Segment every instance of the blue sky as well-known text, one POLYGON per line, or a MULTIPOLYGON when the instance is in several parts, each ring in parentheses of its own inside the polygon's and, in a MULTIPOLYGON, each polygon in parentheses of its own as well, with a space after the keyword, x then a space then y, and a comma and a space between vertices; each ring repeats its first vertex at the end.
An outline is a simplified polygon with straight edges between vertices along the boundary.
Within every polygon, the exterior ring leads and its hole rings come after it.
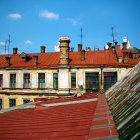
POLYGON ((80 28, 83 27, 83 46, 84 50, 87 46, 91 46, 92 51, 95 46, 97 46, 101 49, 103 49, 107 42, 112 42, 111 31, 111 27, 114 27, 115 39, 121 44, 124 36, 127 36, 130 41, 131 47, 136 46, 134 47, 140 48, 139 42, 140 36, 140 0, 0 0, 0 54, 4 52, 4 43, 8 38, 8 34, 12 35, 11 36, 10 53, 12 53, 12 48, 16 46, 19 50, 19 53, 23 52, 28 53, 40 52, 40 46, 45 44, 47 52, 54 52, 54 46, 57 42, 60 36, 67 35, 71 40, 70 47, 74 47, 77 51, 77 44, 80 43, 80 28))

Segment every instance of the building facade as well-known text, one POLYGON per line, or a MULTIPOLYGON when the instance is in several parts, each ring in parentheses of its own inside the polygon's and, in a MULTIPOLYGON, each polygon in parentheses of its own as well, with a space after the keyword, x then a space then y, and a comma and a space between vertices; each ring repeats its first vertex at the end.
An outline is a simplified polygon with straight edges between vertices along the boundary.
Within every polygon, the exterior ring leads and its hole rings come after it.
POLYGON ((0 109, 2 109, 21 104, 29 102, 34 100, 34 98, 43 97, 53 98, 54 97, 69 96, 77 93, 78 92, 86 93, 93 92, 97 92, 106 90, 111 87, 114 83, 120 79, 133 67, 140 61, 140 52, 138 48, 128 49, 126 47, 127 43, 123 42, 123 47, 121 50, 120 47, 116 42, 114 47, 110 44, 112 43, 108 43, 108 49, 102 50, 101 51, 97 48, 93 51, 88 47, 86 51, 82 49, 82 45, 78 43, 78 51, 74 51, 74 49, 69 47, 70 40, 67 36, 63 36, 59 38, 60 46, 60 52, 56 52, 48 53, 45 52, 45 46, 41 46, 41 53, 29 53, 27 54, 23 52, 20 54, 17 53, 17 48, 13 48, 13 54, 5 55, 0 55, 0 109))

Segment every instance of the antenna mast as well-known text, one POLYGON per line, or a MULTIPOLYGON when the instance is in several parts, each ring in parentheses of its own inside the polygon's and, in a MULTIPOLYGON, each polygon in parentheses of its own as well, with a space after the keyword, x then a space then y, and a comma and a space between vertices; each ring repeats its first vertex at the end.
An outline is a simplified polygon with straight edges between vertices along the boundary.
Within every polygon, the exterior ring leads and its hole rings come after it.
POLYGON ((8 37, 9 37, 7 41, 8 43, 7 48, 8 46, 8 56, 9 54, 9 49, 11 41, 10 38, 11 37, 9 33, 8 37))
POLYGON ((82 45, 82 40, 83 36, 82 31, 83 29, 81 27, 80 32, 81 30, 81 36, 80 34, 81 39, 81 43, 82 45))
POLYGON ((110 28, 112 29, 112 33, 113 43, 113 47, 114 45, 115 40, 114 37, 114 27, 110 28))

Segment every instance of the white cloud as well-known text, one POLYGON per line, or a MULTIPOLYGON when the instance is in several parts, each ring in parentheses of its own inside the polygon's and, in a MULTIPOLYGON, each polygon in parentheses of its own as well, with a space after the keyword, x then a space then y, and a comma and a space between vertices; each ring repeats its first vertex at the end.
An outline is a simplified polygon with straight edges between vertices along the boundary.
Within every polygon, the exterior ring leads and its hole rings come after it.
POLYGON ((8 54, 8 51, 5 52, 5 51, 0 54, 8 54))
POLYGON ((19 13, 15 13, 13 14, 9 14, 8 17, 14 19, 18 19, 22 17, 19 13))
POLYGON ((66 18, 65 21, 71 22, 73 25, 77 25, 77 21, 74 19, 70 18, 66 18))
POLYGON ((29 40, 24 41, 25 44, 27 44, 31 45, 33 43, 29 40))
POLYGON ((47 10, 41 10, 39 14, 39 16, 49 19, 55 19, 55 20, 59 19, 59 14, 53 13, 54 12, 50 12, 47 10))
POLYGON ((3 46, 5 45, 5 42, 0 42, 0 45, 3 46))

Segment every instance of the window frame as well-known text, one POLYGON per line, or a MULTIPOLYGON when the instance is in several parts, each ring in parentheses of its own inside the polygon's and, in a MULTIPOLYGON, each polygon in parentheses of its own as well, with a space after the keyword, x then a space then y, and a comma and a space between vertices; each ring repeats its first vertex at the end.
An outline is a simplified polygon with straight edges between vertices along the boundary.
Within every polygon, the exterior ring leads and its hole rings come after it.
POLYGON ((4 87, 3 86, 3 74, 0 74, 0 88, 4 87))
MULTIPOLYGON (((111 87, 118 81, 118 77, 117 76, 118 76, 118 73, 115 71, 114 72, 110 72, 110 71, 109 72, 103 72, 104 84, 103 84, 104 90, 107 90, 111 87), (115 79, 116 81, 114 82, 113 83, 111 82, 113 77, 115 77, 116 79, 115 79), (110 81, 105 80, 105 76, 107 78, 108 77, 108 79, 110 79, 110 81), (112 85, 109 87, 107 85, 112 85), (114 75, 111 75, 112 74, 114 73, 114 75), (105 88, 105 87, 108 87, 108 88, 105 88), (110 74, 110 75, 109 74, 110 74)), ((114 79, 113 79, 114 80, 114 79)))
POLYGON ((40 89, 44 89, 45 88, 45 77, 45 73, 38 73, 38 88, 40 89), (40 79, 40 76, 39 75, 43 75, 40 79), (40 84, 40 80, 43 81, 44 81, 44 82, 41 82, 40 84), (41 87, 40 85, 41 83, 41 87), (43 85, 44 83, 44 87, 43 85))
POLYGON ((76 76, 76 72, 71 72, 71 88, 76 88, 76 76), (75 74, 74 78, 73 79, 72 74, 75 74))
POLYGON ((14 98, 9 98, 9 108, 10 107, 16 106, 16 99, 14 98), (10 100, 14 100, 15 101, 14 105, 10 105, 12 104, 14 104, 10 102, 10 100))
POLYGON ((99 85, 99 81, 100 79, 99 79, 99 71, 90 71, 90 72, 85 72, 85 89, 86 89, 86 92, 98 92, 100 87, 99 87, 100 85, 99 85), (92 88, 89 88, 91 84, 93 86, 95 85, 95 88, 92 87, 92 88), (89 77, 92 77, 91 79, 94 81, 89 80, 90 78, 89 77), (91 74, 91 75, 87 76, 88 74, 91 74), (87 87, 87 83, 88 83, 88 87, 87 87), (87 80, 87 77, 88 77, 88 80, 87 80), (94 80, 92 79, 94 77, 94 80), (93 84, 93 83, 95 83, 93 84), (88 81, 88 82, 87 82, 88 81))
POLYGON ((3 100, 4 99, 0 98, 1 102, 0 100, 0 110, 3 109, 3 100))
POLYGON ((10 88, 12 89, 16 88, 16 77, 16 73, 10 73, 10 88), (13 77, 11 77, 12 75, 13 77), (14 76, 15 76, 15 77, 14 77, 14 76))
POLYGON ((58 73, 53 73, 53 87, 54 89, 58 89, 58 73), (56 77, 57 83, 57 87, 55 87, 55 79, 54 75, 57 74, 57 79, 56 77))
POLYGON ((23 76, 23 88, 28 89, 31 87, 31 74, 29 73, 24 73, 23 76), (25 77, 25 75, 29 75, 29 77, 25 77), (25 81, 26 80, 29 82, 25 83, 25 81), (28 86, 27 87, 27 85, 28 85, 28 86))

